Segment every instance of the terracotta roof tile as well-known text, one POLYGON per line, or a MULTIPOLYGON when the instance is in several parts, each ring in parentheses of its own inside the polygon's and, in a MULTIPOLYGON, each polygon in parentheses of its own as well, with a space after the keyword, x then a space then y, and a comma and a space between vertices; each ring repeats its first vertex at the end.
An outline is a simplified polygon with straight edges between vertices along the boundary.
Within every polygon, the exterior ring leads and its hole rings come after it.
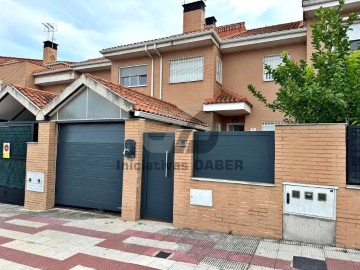
POLYGON ((104 57, 99 57, 97 58, 92 58, 82 61, 73 63, 73 64, 88 63, 96 62, 101 61, 107 61, 105 60, 111 61, 104 57))
POLYGON ((0 56, 0 64, 12 63, 19 62, 27 62, 41 66, 43 66, 43 60, 36 59, 20 58, 16 57, 12 57, 0 56))
POLYGON ((44 72, 55 71, 60 71, 65 70, 63 71, 71 70, 71 67, 69 66, 64 66, 66 65, 52 68, 45 68, 33 71, 32 75, 33 74, 39 74, 44 72))
POLYGON ((297 29, 305 27, 304 26, 304 22, 302 21, 295 21, 297 22, 293 22, 275 25, 269 26, 253 29, 247 30, 244 32, 233 36, 227 39, 232 39, 257 35, 270 33, 282 31, 297 29))
POLYGON ((40 109, 42 109, 51 101, 58 95, 56 94, 36 89, 22 87, 14 85, 13 85, 18 91, 26 97, 34 104, 40 109))
POLYGON ((220 38, 225 39, 236 34, 242 33, 246 31, 245 22, 239 22, 241 23, 237 23, 221 26, 219 26, 214 28, 220 37, 220 38))
POLYGON ((205 100, 204 104, 209 104, 228 103, 234 103, 245 102, 249 104, 252 108, 252 104, 247 100, 247 98, 237 94, 231 91, 225 89, 221 89, 216 95, 214 98, 210 98, 205 100))
POLYGON ((86 74, 84 75, 95 80, 109 89, 122 97, 126 100, 133 104, 134 109, 140 111, 177 120, 183 121, 189 123, 206 127, 209 127, 201 121, 193 117, 180 109, 176 106, 172 104, 144 94, 138 92, 132 89, 124 87, 120 85, 115 84, 90 74, 86 74))

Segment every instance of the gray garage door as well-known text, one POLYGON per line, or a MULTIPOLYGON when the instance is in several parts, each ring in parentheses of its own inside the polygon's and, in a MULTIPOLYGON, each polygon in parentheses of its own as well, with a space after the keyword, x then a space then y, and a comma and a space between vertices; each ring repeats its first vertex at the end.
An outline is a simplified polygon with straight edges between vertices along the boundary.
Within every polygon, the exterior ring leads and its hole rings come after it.
POLYGON ((116 211, 121 211, 122 190, 123 168, 122 170, 123 158, 124 128, 124 123, 86 123, 82 124, 64 124, 60 125, 58 144, 57 171, 56 186, 56 204, 70 206, 80 207, 103 210, 116 211))

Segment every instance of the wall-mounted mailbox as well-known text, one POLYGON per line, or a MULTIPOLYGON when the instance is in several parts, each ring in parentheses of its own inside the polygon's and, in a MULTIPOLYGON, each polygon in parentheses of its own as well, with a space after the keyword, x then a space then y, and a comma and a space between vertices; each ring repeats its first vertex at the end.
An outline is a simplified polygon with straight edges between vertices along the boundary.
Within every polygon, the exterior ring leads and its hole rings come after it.
POLYGON ((28 171, 27 173, 26 180, 27 184, 26 182, 27 190, 29 191, 40 192, 44 192, 44 186, 45 174, 42 172, 32 172, 28 171))
POLYGON ((291 214, 301 216, 315 217, 334 220, 336 219, 336 199, 337 187, 327 186, 307 185, 303 184, 289 183, 284 183, 283 188, 284 193, 283 197, 284 203, 284 214, 291 214))
POLYGON ((136 142, 133 140, 126 140, 124 143, 124 156, 128 158, 133 158, 135 157, 136 147, 136 142))

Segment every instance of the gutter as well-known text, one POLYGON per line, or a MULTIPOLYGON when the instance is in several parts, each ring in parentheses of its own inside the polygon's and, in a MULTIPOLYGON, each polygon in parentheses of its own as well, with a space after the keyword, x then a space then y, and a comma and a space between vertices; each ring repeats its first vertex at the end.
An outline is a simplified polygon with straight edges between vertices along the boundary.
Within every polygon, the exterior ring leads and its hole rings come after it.
POLYGON ((200 125, 194 124, 187 122, 170 118, 168 117, 160 116, 150 113, 148 113, 136 110, 135 112, 134 110, 134 116, 143 118, 147 119, 152 120, 163 122, 176 125, 181 126, 187 127, 199 130, 207 131, 211 130, 209 129, 211 128, 200 125))
POLYGON ((72 68, 83 67, 89 66, 93 67, 96 66, 94 67, 101 66, 111 66, 111 61, 109 60, 101 60, 103 61, 86 62, 82 63, 78 63, 70 65, 72 68))
POLYGON ((159 52, 156 47, 156 44, 154 44, 154 49, 160 58, 160 76, 159 81, 160 79, 159 88, 160 88, 159 91, 159 99, 162 99, 163 77, 163 58, 162 56, 159 52))
POLYGON ((155 96, 154 95, 154 59, 153 57, 149 52, 147 48, 147 45, 145 45, 145 51, 148 55, 150 58, 152 63, 151 66, 151 97, 155 96))

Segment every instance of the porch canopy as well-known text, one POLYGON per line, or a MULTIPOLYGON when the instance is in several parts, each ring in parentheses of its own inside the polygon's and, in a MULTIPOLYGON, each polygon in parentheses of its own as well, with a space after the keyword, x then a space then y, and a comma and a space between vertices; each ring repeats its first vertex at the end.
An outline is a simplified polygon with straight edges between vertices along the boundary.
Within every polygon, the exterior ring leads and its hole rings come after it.
POLYGON ((206 99, 203 105, 203 112, 215 112, 220 115, 225 116, 242 116, 250 113, 253 106, 246 98, 230 91, 225 89, 221 89, 214 98, 206 99))

